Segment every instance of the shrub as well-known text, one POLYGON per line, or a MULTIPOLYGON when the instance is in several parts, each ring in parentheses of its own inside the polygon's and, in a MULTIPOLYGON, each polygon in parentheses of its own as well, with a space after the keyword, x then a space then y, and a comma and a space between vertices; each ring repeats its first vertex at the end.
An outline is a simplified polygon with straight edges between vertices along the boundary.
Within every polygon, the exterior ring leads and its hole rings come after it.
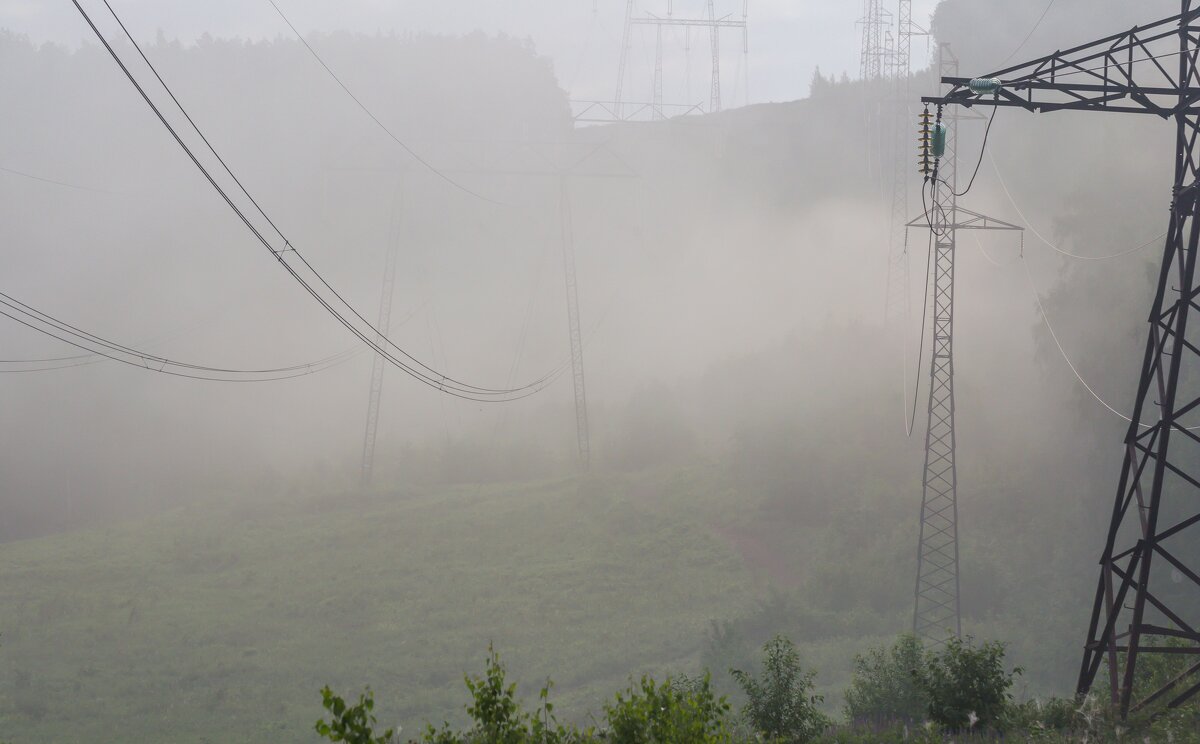
POLYGON ((817 707, 824 699, 812 693, 815 673, 802 671, 795 645, 786 637, 777 636, 763 646, 762 671, 761 677, 755 677, 737 669, 730 672, 742 687, 748 700, 743 709, 743 716, 757 731, 770 740, 806 741, 820 734, 829 722, 817 707))
POLYGON ((901 720, 911 722, 922 720, 928 715, 929 703, 928 697, 916 680, 924 662, 924 650, 920 640, 909 633, 899 637, 890 649, 882 647, 872 648, 865 654, 855 655, 853 663, 854 668, 852 682, 845 694, 845 714, 850 721, 878 720, 901 720))
POLYGON ((527 729, 526 715, 515 698, 517 684, 506 684, 506 671, 494 649, 490 646, 484 676, 466 677, 465 683, 474 701, 467 707, 467 713, 475 722, 474 734, 490 744, 520 744, 527 729))
POLYGON ((516 683, 506 683, 506 670, 493 648, 489 645, 489 654, 483 676, 466 676, 465 683, 472 696, 472 703, 468 705, 467 712, 474 722, 473 728, 465 735, 454 733, 446 723, 441 730, 429 725, 422 740, 427 744, 462 744, 466 742, 478 742, 482 744, 569 744, 590 740, 593 736, 590 729, 582 731, 559 723, 553 713, 553 704, 549 702, 549 693, 554 684, 549 679, 539 693, 539 710, 533 714, 524 711, 516 697, 516 683))
POLYGON ((1004 666, 1005 644, 1000 642, 986 642, 978 647, 974 646, 972 636, 965 639, 951 638, 941 650, 926 655, 925 663, 917 676, 918 685, 929 699, 928 713, 931 720, 943 726, 957 730, 979 727, 998 727, 1002 725, 1006 711, 1011 702, 1010 690, 1016 676, 1022 673, 1020 667, 1006 673, 1004 666))
POLYGON ((389 744, 395 741, 394 732, 390 729, 377 737, 374 733, 374 728, 377 722, 373 713, 374 703, 372 692, 369 687, 360 696, 357 704, 350 706, 326 686, 321 690, 323 706, 332 716, 332 721, 326 722, 323 718, 317 721, 314 727, 318 734, 332 742, 345 742, 349 744, 389 744))
POLYGON ((617 694, 615 702, 605 707, 608 730, 607 741, 617 744, 723 744, 731 741, 726 720, 730 708, 724 697, 715 697, 711 688, 710 677, 706 674, 701 680, 684 685, 675 685, 670 678, 660 686, 651 678, 643 676, 638 686, 617 694))

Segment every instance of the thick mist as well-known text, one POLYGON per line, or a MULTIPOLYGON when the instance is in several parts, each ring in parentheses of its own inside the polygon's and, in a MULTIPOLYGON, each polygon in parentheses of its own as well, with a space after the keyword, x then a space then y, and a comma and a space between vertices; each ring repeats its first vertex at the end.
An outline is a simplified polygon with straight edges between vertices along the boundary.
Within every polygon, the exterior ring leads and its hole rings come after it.
MULTIPOLYGON (((571 374, 518 403, 484 404, 451 398, 391 367, 385 373, 373 485, 358 486, 372 355, 366 348, 332 368, 281 382, 223 383, 188 380, 89 357, 50 372, 37 360, 86 354, 0 317, 1 366, 0 555, 20 555, 1 615, 0 686, 13 683, 13 730, 113 738, 98 710, 170 692, 187 715, 282 689, 265 718, 288 723, 286 740, 304 741, 325 681, 400 691, 385 709, 409 729, 459 713, 448 701, 491 641, 524 667, 521 682, 560 678, 570 715, 581 717, 631 674, 741 665, 774 632, 790 632, 819 671, 830 706, 839 705, 853 652, 910 627, 928 363, 918 364, 928 230, 911 228, 907 305, 899 328, 885 324, 892 150, 870 134, 892 86, 803 70, 805 98, 653 123, 575 127, 567 61, 543 51, 567 42, 493 33, 414 33, 399 29, 369 33, 331 28, 305 37, 364 104, 432 169, 391 141, 293 37, 159 37, 142 48, 244 185, 347 302, 375 322, 387 250, 397 251, 390 338, 423 363, 480 387, 518 386, 569 365, 563 211, 577 266, 593 464, 578 472, 571 374), (74 729, 19 702, 35 693, 89 721, 74 729), (714 642, 721 621, 738 630, 744 647, 714 642), (98 693, 118 667, 138 680, 98 693), (112 582, 111 602, 80 590, 112 582), (56 648, 50 630, 84 640, 56 648)), ((998 112, 967 207, 1031 229, 959 238, 955 351, 965 626, 981 637, 1006 639, 1026 674, 1022 696, 1063 693, 1072 683, 1126 422, 1103 407, 1072 372, 1118 412, 1130 409, 1171 193, 1171 124, 1089 114, 998 112), (1073 260, 1061 252, 1105 257, 1148 242, 1146 250, 1106 261, 1073 260)), ((299 365, 362 347, 286 274, 214 193, 100 47, 36 43, 15 28, 0 34, 0 186, 6 234, 0 291, 88 332, 189 363, 252 369, 299 365)), ((933 43, 911 80, 914 141, 919 96, 937 90, 929 64, 937 42, 950 42, 967 77, 1177 11, 1175 4, 1063 1, 1025 38, 1045 3, 944 0, 932 18, 933 43)), ((962 123, 959 182, 976 169, 985 122, 962 123)), ((907 196, 911 218, 921 217, 921 185, 914 167, 907 196)), ((230 720, 256 718, 249 701, 230 720)))

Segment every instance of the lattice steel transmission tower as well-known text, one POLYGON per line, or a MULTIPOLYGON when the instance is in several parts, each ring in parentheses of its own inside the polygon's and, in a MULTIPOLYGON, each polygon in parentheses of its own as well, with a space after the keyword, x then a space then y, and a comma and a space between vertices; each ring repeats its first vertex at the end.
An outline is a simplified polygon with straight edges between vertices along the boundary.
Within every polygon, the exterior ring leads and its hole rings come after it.
POLYGON ((580 465, 585 469, 590 467, 591 454, 585 379, 583 361, 583 344, 580 321, 572 213, 567 171, 559 173, 559 204, 561 239, 568 310, 569 336, 577 430, 578 453, 580 465))
POLYGON ((909 256, 904 242, 905 226, 909 213, 909 182, 912 174, 910 152, 911 117, 908 108, 911 90, 911 59, 912 39, 917 36, 925 36, 929 34, 912 21, 912 0, 899 0, 897 16, 896 43, 894 59, 895 95, 890 137, 893 149, 891 155, 893 167, 892 177, 891 230, 888 249, 888 269, 885 296, 885 321, 892 327, 908 313, 909 256))
POLYGON ((860 77, 864 80, 873 80, 883 78, 889 65, 889 57, 885 44, 886 36, 891 25, 888 14, 883 5, 883 0, 864 0, 863 16, 857 23, 862 26, 862 43, 860 55, 860 77))
MULTIPOLYGON (((655 26, 656 46, 654 78, 651 88, 652 103, 648 106, 654 117, 661 118, 668 108, 678 108, 679 105, 669 106, 663 104, 663 30, 670 28, 683 28, 688 34, 692 28, 708 29, 711 60, 711 72, 708 102, 708 112, 716 112, 722 110, 721 75, 721 55, 720 32, 727 28, 741 29, 743 38, 743 54, 748 55, 748 0, 743 0, 741 18, 729 14, 718 16, 714 0, 706 0, 703 15, 687 17, 675 15, 674 0, 667 0, 665 15, 648 14, 643 17, 635 16, 633 0, 627 0, 615 98, 613 108, 614 120, 627 120, 625 109, 627 105, 644 106, 646 104, 627 104, 626 97, 629 72, 628 61, 631 53, 635 26, 655 26)), ((602 108, 604 102, 588 102, 602 108)), ((687 43, 690 51, 690 34, 687 43)))
POLYGON ((1105 542, 1077 688, 1080 696, 1092 690, 1101 667, 1106 665, 1111 701, 1123 718, 1132 710, 1179 707, 1200 692, 1200 513, 1200 436, 1194 429, 1200 422, 1200 332, 1191 314, 1200 310, 1196 273, 1200 236, 1200 0, 1183 0, 1177 15, 975 79, 943 78, 953 87, 947 95, 925 99, 927 103, 1014 107, 1040 113, 1066 110, 1150 115, 1172 121, 1175 132, 1175 167, 1169 223, 1131 420, 1125 436, 1120 479, 1105 542), (1147 655, 1169 665, 1171 659, 1185 659, 1176 675, 1134 695, 1139 661, 1147 655))
MULTIPOLYGON (((402 223, 403 197, 403 176, 396 189, 386 250, 378 319, 376 327, 380 331, 375 341, 382 346, 389 332, 402 223)), ((375 353, 373 359, 360 476, 360 487, 367 488, 372 480, 385 365, 385 361, 382 355, 375 353)))
POLYGON ((583 355, 584 349, 576 260, 574 222, 571 191, 571 182, 577 179, 627 179, 639 176, 604 142, 521 142, 515 147, 504 147, 498 157, 480 152, 471 162, 485 164, 457 172, 553 179, 557 194, 558 227, 567 303, 567 314, 579 465, 584 469, 590 468, 591 454, 590 431, 583 355))
MULTIPOLYGON (((961 116, 938 117, 938 122, 946 127, 945 154, 929 182, 937 208, 909 223, 909 227, 925 227, 932 232, 931 283, 932 336, 917 575, 914 597, 914 635, 935 646, 961 634, 954 374, 954 325, 956 238, 959 230, 992 230, 1021 231, 1018 226, 958 207, 957 172, 958 129, 961 116)), ((959 63, 947 44, 939 46, 939 69, 943 77, 956 77, 959 63)))

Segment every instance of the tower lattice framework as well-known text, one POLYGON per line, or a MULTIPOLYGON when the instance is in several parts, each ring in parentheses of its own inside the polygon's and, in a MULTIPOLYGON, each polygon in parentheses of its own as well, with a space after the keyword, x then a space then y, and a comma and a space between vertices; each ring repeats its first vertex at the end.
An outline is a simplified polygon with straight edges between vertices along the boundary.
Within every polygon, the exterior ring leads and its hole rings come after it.
POLYGON ((889 64, 886 46, 886 38, 890 25, 888 14, 883 5, 883 0, 864 0, 863 16, 858 22, 862 29, 862 41, 860 55, 860 77, 865 80, 873 80, 883 78, 888 70, 889 64))
MULTIPOLYGON (((389 332, 392 309, 402 221, 403 197, 403 177, 396 187, 395 202, 391 219, 389 240, 386 249, 378 319, 376 327, 379 332, 376 338, 377 343, 383 344, 389 332)), ((375 454, 385 369, 385 359, 376 352, 373 356, 359 485, 364 488, 372 484, 375 454)))
POLYGON ((559 201, 561 242, 568 310, 568 324, 576 421, 579 464, 585 469, 591 466, 591 447, 583 357, 583 341, 581 328, 574 242, 574 233, 568 175, 564 172, 559 174, 559 201))
MULTIPOLYGON (((665 14, 635 15, 633 0, 627 0, 621 46, 615 100, 611 107, 612 119, 619 121, 627 120, 627 108, 633 106, 635 110, 648 109, 653 118, 666 118, 667 111, 690 112, 689 104, 663 104, 663 30, 670 28, 682 28, 689 34, 687 44, 690 51, 690 31, 694 28, 708 31, 711 69, 708 102, 708 112, 722 111, 721 60, 722 56, 720 34, 723 29, 740 29, 743 37, 743 56, 749 53, 748 18, 749 0, 743 0, 740 19, 732 14, 718 15, 714 0, 705 0, 703 15, 683 16, 675 14, 674 0, 667 0, 665 14), (626 99, 629 74, 629 60, 633 47, 634 29, 639 26, 655 26, 655 61, 650 104, 631 104, 626 99)), ((600 102, 585 102, 592 104, 592 112, 598 107, 609 108, 600 102)))
MULTIPOLYGON (((914 595, 914 635, 935 646, 962 634, 961 618, 957 463, 955 417, 954 343, 957 233, 961 230, 1022 230, 1018 226, 962 208, 958 205, 957 159, 960 121, 979 117, 952 115, 938 120, 946 125, 946 152, 930 183, 931 203, 938 206, 908 225, 925 227, 931 231, 931 349, 916 584, 914 595)), ((939 45, 938 67, 942 77, 957 77, 958 61, 947 44, 939 45)))
POLYGON ((1192 313, 1200 311, 1200 290, 1195 283, 1200 231, 1200 70, 1200 0, 1183 0, 1177 15, 990 74, 985 83, 954 77, 943 78, 952 87, 948 95, 926 98, 926 103, 1013 107, 1044 113, 1066 110, 1149 115, 1172 122, 1175 133, 1175 166, 1169 221, 1132 412, 1123 447, 1119 484, 1105 539, 1077 687, 1080 696, 1102 683, 1121 717, 1139 709, 1175 708, 1193 699, 1200 690, 1200 435, 1200 335, 1192 313), (1172 672, 1154 681, 1137 672, 1147 659, 1172 672))

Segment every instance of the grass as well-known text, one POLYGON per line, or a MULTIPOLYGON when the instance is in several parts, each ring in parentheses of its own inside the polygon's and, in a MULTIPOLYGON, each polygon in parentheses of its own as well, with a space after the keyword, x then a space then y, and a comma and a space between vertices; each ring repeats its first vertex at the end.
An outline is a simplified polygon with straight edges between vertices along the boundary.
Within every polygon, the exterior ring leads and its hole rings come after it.
POLYGON ((272 504, 228 502, 195 505, 144 522, 0 545, 0 736, 13 741, 97 742, 114 741, 206 742, 314 741, 311 726, 321 712, 318 691, 326 683, 349 693, 369 683, 376 692, 380 721, 412 733, 427 720, 461 722, 462 673, 482 669, 488 643, 493 642, 528 695, 553 675, 559 711, 577 717, 599 706, 633 674, 690 670, 695 665, 708 619, 736 615, 761 587, 729 541, 714 533, 713 524, 734 519, 734 511, 701 468, 687 476, 657 474, 504 486, 450 488, 422 493, 332 497, 272 504))

